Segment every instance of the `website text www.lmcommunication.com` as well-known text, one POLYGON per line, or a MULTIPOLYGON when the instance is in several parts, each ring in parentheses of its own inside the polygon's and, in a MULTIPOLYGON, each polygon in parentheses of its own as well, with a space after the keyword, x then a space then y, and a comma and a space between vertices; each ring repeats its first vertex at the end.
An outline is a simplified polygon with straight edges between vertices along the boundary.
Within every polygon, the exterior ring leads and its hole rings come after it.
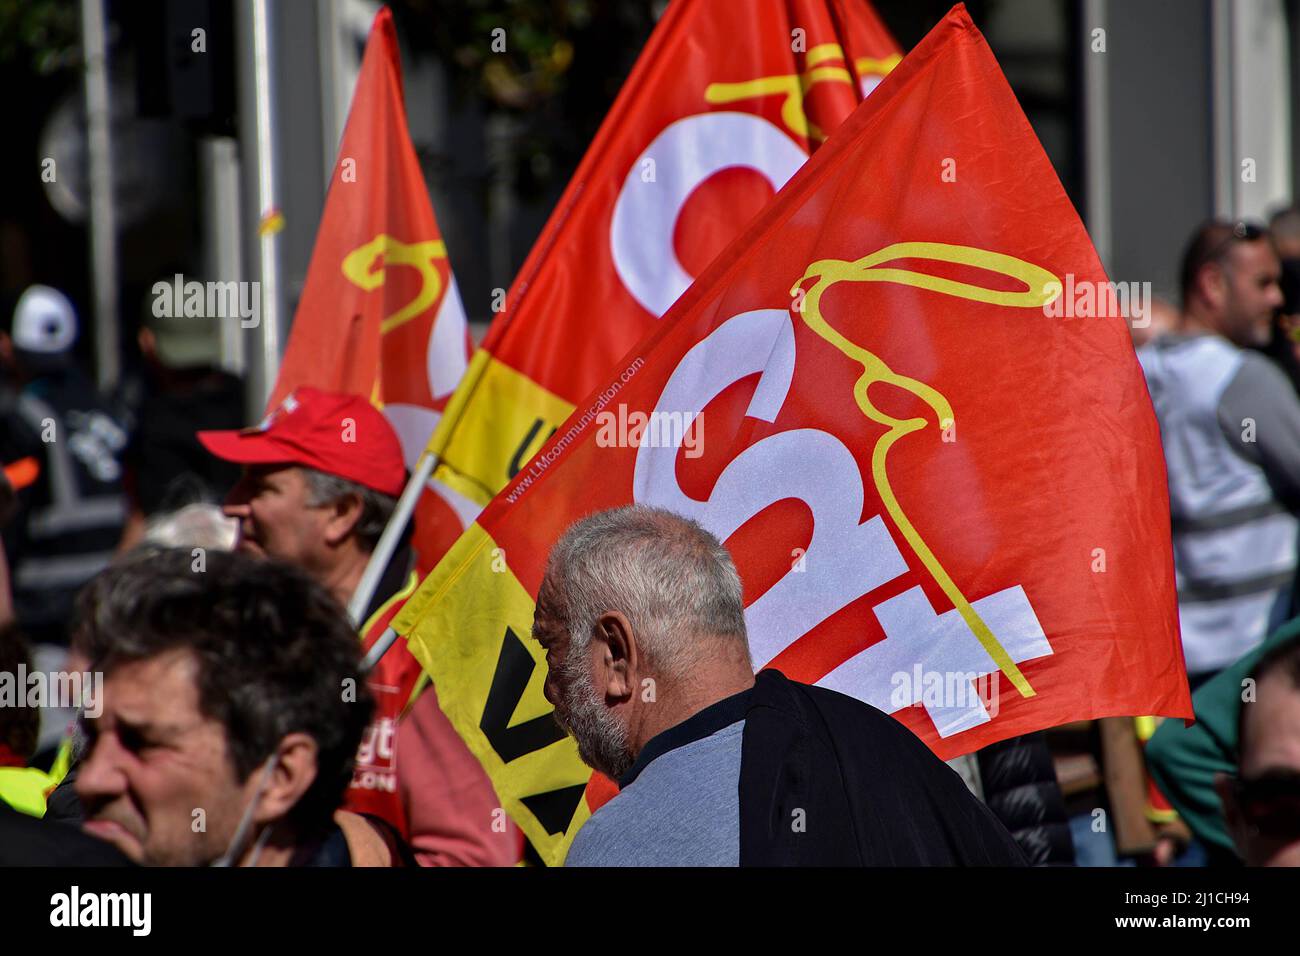
POLYGON ((506 501, 515 503, 562 453, 571 444, 595 421, 602 411, 645 364, 643 357, 636 357, 620 375, 618 380, 610 384, 570 427, 546 450, 538 455, 530 464, 528 470, 520 475, 516 483, 506 494, 506 501))

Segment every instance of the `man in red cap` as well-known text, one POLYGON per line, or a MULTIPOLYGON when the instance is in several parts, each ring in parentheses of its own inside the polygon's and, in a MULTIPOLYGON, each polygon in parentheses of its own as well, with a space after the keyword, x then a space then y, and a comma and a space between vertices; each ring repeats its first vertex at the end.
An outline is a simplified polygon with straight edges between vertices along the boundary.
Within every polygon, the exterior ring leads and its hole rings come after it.
MULTIPOLYGON (((238 550, 297 564, 324 585, 346 607, 404 487, 406 472, 399 439, 383 415, 363 398, 301 386, 259 425, 239 431, 203 431, 197 437, 214 456, 244 465, 243 476, 226 501, 225 513, 239 522, 238 550)), ((389 650, 369 677, 376 702, 376 717, 363 737, 344 807, 385 818, 409 840, 418 860, 424 865, 512 865, 519 857, 518 832, 507 823, 488 776, 440 709, 435 690, 402 641, 389 650)), ((385 571, 366 612, 362 643, 368 650, 416 588, 409 531, 385 571)))

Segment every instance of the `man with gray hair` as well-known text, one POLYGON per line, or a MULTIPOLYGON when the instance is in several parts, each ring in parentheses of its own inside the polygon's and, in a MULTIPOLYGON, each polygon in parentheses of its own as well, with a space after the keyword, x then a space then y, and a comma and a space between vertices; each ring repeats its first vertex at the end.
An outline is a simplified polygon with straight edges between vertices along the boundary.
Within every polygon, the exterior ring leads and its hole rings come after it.
POLYGON ((865 703, 828 690, 795 683, 770 668, 755 677, 748 646, 741 581, 725 547, 698 524, 663 510, 633 505, 592 515, 571 526, 552 549, 538 597, 533 633, 547 654, 546 696, 588 765, 618 781, 621 792, 589 819, 574 840, 565 865, 1021 865, 1025 860, 1009 834, 954 773, 900 723, 865 703))
MULTIPOLYGON (((198 438, 213 455, 244 466, 243 477, 227 498, 225 513, 239 523, 237 550, 254 556, 281 559, 306 571, 346 607, 405 485, 406 471, 399 439, 381 412, 363 398, 301 386, 258 426, 240 431, 199 431, 198 438)), ((400 831, 422 865, 513 865, 520 854, 518 831, 494 825, 499 804, 488 776, 439 707, 436 691, 403 642, 392 647, 368 676, 376 702, 376 717, 362 738, 345 808, 382 817, 400 831)), ((418 586, 408 532, 383 573, 361 628, 361 644, 368 650, 418 586)))

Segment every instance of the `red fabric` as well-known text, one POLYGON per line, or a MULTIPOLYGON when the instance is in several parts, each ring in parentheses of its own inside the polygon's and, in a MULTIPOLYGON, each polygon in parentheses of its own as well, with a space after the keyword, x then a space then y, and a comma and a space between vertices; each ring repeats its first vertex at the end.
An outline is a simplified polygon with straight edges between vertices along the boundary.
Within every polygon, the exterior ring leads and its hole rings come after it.
POLYGON ((593 813, 619 793, 619 788, 616 782, 603 774, 594 771, 588 781, 584 794, 588 807, 593 813))
MULTIPOLYGON (((398 434, 408 468, 417 460, 466 366, 471 346, 463 310, 416 153, 409 138, 403 98, 401 65, 392 13, 385 7, 376 15, 369 35, 307 274, 268 409, 274 408, 292 391, 306 385, 360 396, 382 410, 398 434)), ((415 518, 415 545, 423 571, 459 536, 465 525, 447 498, 431 487, 420 499, 415 518)))
POLYGON ((1148 805, 1149 810, 1161 815, 1167 815, 1175 812, 1174 808, 1168 799, 1158 787, 1150 775, 1146 774, 1148 805))
MULTIPOLYGON (((367 683, 375 699, 375 713, 359 748, 353 778, 346 793, 344 808, 359 813, 373 814, 387 820, 409 841, 411 837, 406 806, 400 795, 397 754, 399 724, 422 672, 420 665, 410 654, 404 642, 399 640, 380 660, 368 677, 367 683)), ((393 600, 371 623, 363 637, 363 648, 367 651, 384 632, 405 601, 393 600)), ((422 758, 412 752, 405 755, 414 763, 422 758)), ((436 793, 429 798, 438 801, 436 793)))
POLYGON ((40 463, 36 458, 28 456, 5 465, 3 469, 5 478, 10 484, 14 492, 27 487, 34 483, 40 474, 40 463))
POLYGON ((547 439, 567 403, 575 403, 604 380, 619 358, 653 329, 670 304, 769 201, 773 195, 900 59, 901 49, 865 0, 673 0, 662 16, 583 159, 514 280, 482 344, 482 352, 562 401, 537 408, 538 390, 504 385, 502 370, 462 405, 466 411, 440 431, 440 474, 456 473, 464 485, 496 494, 547 439))
MULTIPOLYGON (((653 328, 663 309, 647 309, 620 278, 611 236, 615 207, 626 187, 665 197, 669 181, 700 158, 692 149, 657 154, 654 181, 641 182, 649 147, 675 124, 694 123, 705 114, 738 114, 761 122, 761 128, 807 155, 850 114, 879 77, 875 68, 858 70, 859 59, 887 62, 902 51, 866 0, 748 0, 744 3, 676 0, 669 6, 506 296, 505 308, 489 329, 482 348, 563 399, 576 403, 606 377, 618 360, 653 328), (805 74, 805 89, 799 103, 810 125, 807 134, 791 128, 785 114, 785 94, 707 97, 711 87, 805 74), (840 53, 820 58, 831 43, 840 53)), ((668 247, 661 250, 649 236, 641 236, 639 252, 652 258, 674 253, 690 275, 702 270, 768 201, 776 190, 761 170, 767 161, 751 152, 698 184, 680 208, 668 247)))
POLYGON ((986 43, 959 5, 820 148, 759 217, 709 266, 646 338, 621 360, 478 520, 524 586, 535 596, 550 547, 570 523, 585 514, 635 501, 691 515, 728 543, 743 580, 754 663, 777 667, 793 679, 836 687, 888 710, 946 759, 1010 737, 1074 720, 1137 714, 1192 717, 1177 621, 1165 471, 1158 427, 1124 321, 1118 314, 1051 314, 1051 277, 1094 288, 1107 280, 1090 241, 986 43), (922 677, 939 676, 941 694, 953 695, 952 671, 992 675, 971 724, 941 732, 922 677), (695 457, 678 441, 616 432, 609 419, 654 413, 703 418, 695 457), (1026 652, 997 667, 993 654, 1017 648, 1026 652))
POLYGON ((398 776, 399 792, 408 817, 409 841, 421 866, 513 866, 521 857, 521 834, 502 809, 488 776, 440 708, 434 687, 425 688, 398 727, 398 749, 403 758, 398 776))
MULTIPOLYGON (((419 863, 428 866, 509 866, 519 861, 519 831, 505 817, 488 776, 439 707, 433 685, 427 685, 407 708, 422 670, 401 639, 380 659, 367 682, 376 700, 376 712, 362 742, 353 779, 345 794, 344 810, 377 815, 394 826, 410 844, 419 863)), ((392 601, 371 623, 362 645, 368 651, 406 602, 400 599, 392 601)))
POLYGON ((328 392, 306 386, 295 389, 260 425, 244 430, 211 430, 197 432, 198 439, 215 457, 242 464, 296 463, 359 483, 394 498, 400 495, 405 483, 405 469, 401 446, 390 424, 370 403, 354 395, 328 392))

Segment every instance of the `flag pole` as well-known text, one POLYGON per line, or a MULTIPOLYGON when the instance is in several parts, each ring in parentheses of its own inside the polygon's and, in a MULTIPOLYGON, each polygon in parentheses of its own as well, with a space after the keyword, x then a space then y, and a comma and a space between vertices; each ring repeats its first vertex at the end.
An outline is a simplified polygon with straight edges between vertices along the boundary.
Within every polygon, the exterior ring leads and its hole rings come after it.
POLYGON ((363 675, 367 674, 373 669, 388 650, 396 641, 399 635, 390 624, 380 637, 366 654, 362 662, 360 670, 363 675))
POLYGON ((396 550, 399 540, 406 529, 417 502, 437 464, 438 456, 426 448, 422 454, 396 505, 391 517, 372 552, 361 579, 348 605, 348 613, 354 625, 360 627, 363 623, 362 617, 376 590, 379 580, 396 550))
MULTIPOLYGON (((362 617, 409 521, 420 496, 432 475, 455 425, 488 364, 488 354, 480 348, 473 356, 460 382, 439 419, 382 535, 379 539, 348 605, 349 618, 358 629, 364 624, 362 617)), ((390 626, 371 648, 363 662, 363 674, 373 668, 397 639, 396 633, 390 626)))
POLYGON ((90 191, 90 227, 97 383, 104 392, 116 385, 119 377, 118 285, 112 141, 112 104, 109 87, 108 52, 105 3, 101 0, 81 0, 83 58, 85 62, 84 91, 88 132, 88 156, 90 191))
MULTIPOLYGON (((437 464, 438 456, 427 448, 422 454, 371 556, 348 606, 348 614, 355 627, 360 628, 364 623, 363 616, 374 594, 381 576, 390 561, 400 539, 410 521, 416 504, 437 464)), ((390 625, 366 654, 361 666, 361 674, 368 674, 400 636, 390 625)))
POLYGON ((252 222, 258 222, 256 233, 249 232, 245 260, 258 283, 254 287, 258 308, 254 324, 246 325, 241 319, 239 332, 254 337, 249 353, 245 400, 249 417, 256 420, 263 416, 268 395, 272 392, 280 362, 280 323, 283 293, 279 231, 284 227, 279 207, 278 115, 274 65, 275 25, 267 0, 241 0, 236 10, 240 61, 239 78, 240 125, 239 136, 242 154, 249 159, 243 197, 252 222))

